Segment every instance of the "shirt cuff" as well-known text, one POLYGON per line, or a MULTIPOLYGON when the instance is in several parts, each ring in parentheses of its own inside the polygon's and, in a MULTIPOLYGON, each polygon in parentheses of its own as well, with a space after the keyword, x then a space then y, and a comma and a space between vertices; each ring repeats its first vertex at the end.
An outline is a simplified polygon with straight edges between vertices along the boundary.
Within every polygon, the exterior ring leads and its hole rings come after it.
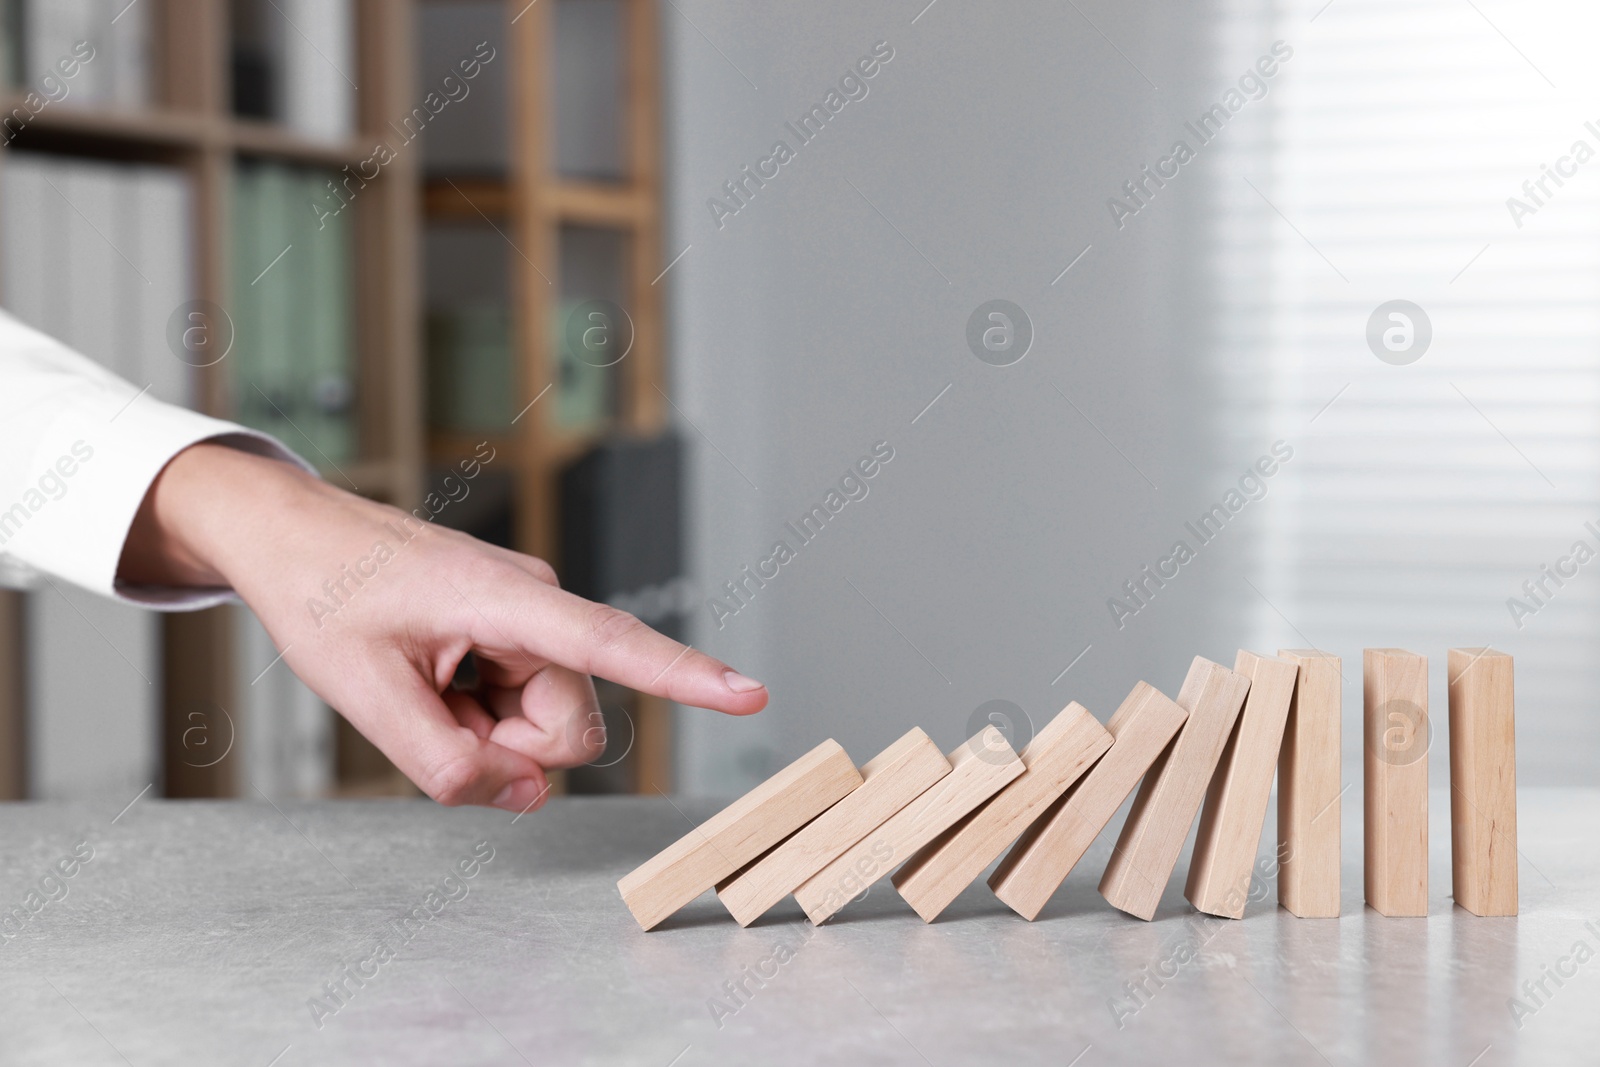
POLYGON ((98 594, 161 611, 197 610, 236 599, 227 587, 141 586, 117 581, 116 572, 134 518, 154 480, 178 453, 197 443, 209 441, 294 464, 313 474, 316 469, 271 436, 141 395, 130 397, 128 388, 90 386, 57 398, 63 408, 52 418, 31 457, 20 499, 0 502, 0 549, 29 568, 56 576, 98 594))

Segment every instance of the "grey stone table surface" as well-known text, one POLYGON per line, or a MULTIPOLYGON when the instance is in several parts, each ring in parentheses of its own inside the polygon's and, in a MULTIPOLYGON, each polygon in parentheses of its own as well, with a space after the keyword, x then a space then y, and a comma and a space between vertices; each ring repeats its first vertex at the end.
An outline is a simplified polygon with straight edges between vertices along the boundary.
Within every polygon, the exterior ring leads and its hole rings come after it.
POLYGON ((1452 1067, 1600 1062, 1600 790, 1523 788, 1520 797, 1522 915, 1477 919, 1450 904, 1447 796, 1432 796, 1431 914, 1426 919, 1386 919, 1361 906, 1359 787, 1345 794, 1344 916, 1302 921, 1277 908, 1270 878, 1242 921, 1202 920, 1181 898, 1183 860, 1153 923, 1112 911, 1094 890, 1112 839, 1105 833, 1036 923, 1013 916, 979 882, 931 926, 920 921, 883 882, 824 927, 812 929, 791 900, 748 929, 738 928, 709 894, 650 934, 639 930, 617 896, 615 880, 717 807, 659 798, 560 799, 521 819, 490 810, 446 810, 425 801, 165 802, 143 798, 126 810, 47 804, 0 806, 0 1063, 279 1066, 342 1064, 937 1064, 1443 1064, 1452 1067))

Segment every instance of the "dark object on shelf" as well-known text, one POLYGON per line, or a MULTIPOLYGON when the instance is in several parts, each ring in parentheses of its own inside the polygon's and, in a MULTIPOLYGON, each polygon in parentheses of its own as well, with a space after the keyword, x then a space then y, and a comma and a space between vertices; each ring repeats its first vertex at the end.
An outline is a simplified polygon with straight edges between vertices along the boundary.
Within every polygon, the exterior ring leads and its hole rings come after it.
POLYGON ((232 96, 234 113, 242 117, 269 120, 274 118, 273 64, 265 52, 254 47, 235 43, 232 55, 232 96))
POLYGON ((612 603, 638 614, 656 629, 675 636, 682 630, 682 608, 663 592, 678 589, 683 565, 682 510, 682 447, 677 437, 665 435, 650 440, 616 439, 603 442, 565 468, 559 477, 560 553, 558 568, 564 588, 589 599, 612 603), (659 610, 641 611, 644 604, 656 605, 659 610))
POLYGON ((232 0, 230 7, 232 112, 238 116, 266 121, 280 118, 276 104, 278 97, 276 82, 278 71, 274 55, 273 36, 267 18, 274 12, 259 0, 232 0))

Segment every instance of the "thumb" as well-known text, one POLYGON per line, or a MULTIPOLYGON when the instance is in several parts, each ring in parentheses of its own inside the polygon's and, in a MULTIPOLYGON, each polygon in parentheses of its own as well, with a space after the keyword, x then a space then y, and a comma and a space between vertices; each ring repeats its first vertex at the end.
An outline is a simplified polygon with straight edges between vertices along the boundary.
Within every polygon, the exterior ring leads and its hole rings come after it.
POLYGON ((545 771, 531 758, 492 741, 459 718, 420 676, 407 669, 395 673, 403 679, 374 695, 372 714, 362 715, 361 731, 413 782, 431 798, 446 806, 483 805, 520 813, 542 805, 550 793, 545 771))

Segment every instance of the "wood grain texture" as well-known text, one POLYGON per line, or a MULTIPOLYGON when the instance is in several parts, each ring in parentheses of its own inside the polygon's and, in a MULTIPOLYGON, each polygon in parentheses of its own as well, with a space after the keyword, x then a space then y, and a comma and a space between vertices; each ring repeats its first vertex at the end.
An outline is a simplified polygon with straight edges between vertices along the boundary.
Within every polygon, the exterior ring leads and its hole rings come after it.
POLYGON ((1341 728, 1342 682, 1340 657, 1316 650, 1279 650, 1279 657, 1298 663, 1299 675, 1286 724, 1278 775, 1278 902, 1296 917, 1338 917, 1340 910, 1341 827, 1341 728))
POLYGON ((741 926, 746 926, 874 830, 951 771, 951 764, 924 731, 915 727, 861 768, 863 783, 828 810, 758 860, 718 887, 718 897, 741 926))
POLYGON ((26 657, 23 641, 23 594, 9 589, 0 589, 0 801, 23 800, 26 796, 26 690, 23 669, 26 657))
POLYGON ((643 929, 648 930, 835 804, 863 781, 861 775, 840 744, 830 739, 814 748, 617 882, 623 899, 643 929))
POLYGON ((933 921, 955 898, 1113 744, 1111 734, 1082 706, 1072 701, 1039 732, 1020 755, 1025 771, 976 811, 919 851, 892 878, 896 890, 927 923, 933 921))
POLYGON ((1000 732, 991 725, 948 754, 951 772, 800 886, 794 894, 809 918, 817 925, 825 921, 874 882, 953 825, 1023 773, 1025 765, 1000 732))
POLYGON ((1037 915, 1185 721, 1187 713, 1172 700, 1144 682, 1138 682, 1105 726, 1113 741, 1110 749, 1025 831, 988 880, 988 885, 1002 901, 1031 922, 1037 915))
POLYGON ((1453 898, 1458 905, 1479 916, 1509 916, 1518 914, 1518 874, 1513 657, 1488 648, 1452 648, 1448 654, 1448 682, 1451 800, 1453 898))
POLYGON ((1148 921, 1154 914, 1251 684, 1247 678, 1201 657, 1195 657, 1176 701, 1189 715, 1182 729, 1146 774, 1098 888, 1114 907, 1148 921))
POLYGON ((1186 882, 1185 895, 1198 911, 1229 918, 1242 918, 1249 894, 1251 880, 1299 666, 1294 661, 1239 650, 1233 671, 1251 680, 1248 695, 1210 783, 1201 816, 1186 882))
POLYGON ((1426 916, 1428 905, 1428 683, 1426 657, 1400 649, 1364 649, 1364 874, 1366 903, 1385 916, 1426 916))

